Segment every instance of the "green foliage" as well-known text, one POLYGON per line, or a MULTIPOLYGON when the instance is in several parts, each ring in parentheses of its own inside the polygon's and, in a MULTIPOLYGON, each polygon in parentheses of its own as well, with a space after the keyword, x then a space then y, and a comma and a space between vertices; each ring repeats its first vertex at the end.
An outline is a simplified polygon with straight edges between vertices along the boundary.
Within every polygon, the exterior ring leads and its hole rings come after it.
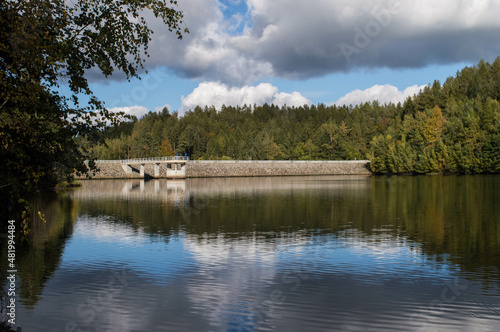
POLYGON ((127 146, 130 150, 130 158, 156 156, 162 155, 162 143, 167 138, 174 152, 182 155, 186 153, 193 159, 220 159, 225 156, 235 160, 276 160, 301 159, 305 160, 320 159, 334 160, 345 159, 363 159, 369 151, 369 145, 365 139, 366 134, 362 128, 373 127, 381 120, 380 105, 363 105, 365 114, 374 120, 369 120, 356 110, 352 110, 346 107, 339 108, 335 106, 327 107, 323 105, 316 107, 278 107, 274 105, 265 105, 261 107, 246 106, 241 107, 223 106, 219 112, 212 107, 198 107, 179 118, 176 113, 165 115, 150 113, 134 124, 129 134, 115 126, 113 135, 107 135, 106 144, 95 145, 92 149, 93 155, 100 159, 111 159, 116 158, 118 150, 123 155, 127 146))
MULTIPOLYGON (((500 131, 500 110, 498 101, 500 97, 500 57, 491 64, 482 61, 475 67, 465 68, 453 78, 449 77, 443 86, 437 82, 406 102, 399 117, 404 121, 395 127, 397 135, 392 142, 380 135, 373 139, 371 145, 372 171, 379 173, 458 173, 462 174, 495 173, 499 171, 499 155, 500 143, 498 139, 500 131)), ((385 132, 390 133, 388 128, 385 132)))
POLYGON ((124 130, 118 140, 108 140, 107 150, 98 145, 93 148, 94 154, 103 159, 113 159, 120 147, 129 146, 130 157, 163 156, 161 142, 168 139, 174 152, 181 154, 187 153, 194 159, 209 159, 314 160, 348 160, 370 158, 372 171, 379 173, 408 174, 443 173, 499 173, 500 153, 500 57, 491 65, 482 61, 478 67, 466 68, 442 85, 437 81, 417 95, 407 99, 403 105, 381 105, 376 102, 355 106, 326 106, 280 107, 273 105, 233 107, 224 105, 219 112, 213 107, 197 107, 181 118, 164 110, 161 114, 151 113, 134 124, 128 135, 124 130))
POLYGON ((91 157, 89 149, 95 150, 98 140, 103 145, 99 156, 122 157, 131 144, 122 144, 120 137, 107 137, 100 131, 111 123, 117 125, 120 115, 111 114, 93 94, 84 75, 87 70, 94 68, 107 77, 116 70, 124 73, 127 78, 136 77, 144 61, 141 56, 147 55, 147 47, 152 33, 143 16, 146 11, 150 11, 164 22, 169 30, 176 33, 179 38, 188 30, 181 29, 182 13, 170 7, 176 5, 176 1, 156 0, 147 1, 133 0, 29 0, 23 1, 5 0, 0 2, 0 157, 3 163, 0 173, 0 213, 3 217, 10 205, 19 203, 29 192, 52 191, 58 181, 71 179, 74 172, 86 173, 88 169, 83 160, 91 157), (63 79, 71 92, 71 97, 62 97, 56 91, 63 79), (88 106, 79 105, 80 95, 87 95, 90 101, 88 106), (103 148, 107 145, 115 147, 110 151, 103 148))

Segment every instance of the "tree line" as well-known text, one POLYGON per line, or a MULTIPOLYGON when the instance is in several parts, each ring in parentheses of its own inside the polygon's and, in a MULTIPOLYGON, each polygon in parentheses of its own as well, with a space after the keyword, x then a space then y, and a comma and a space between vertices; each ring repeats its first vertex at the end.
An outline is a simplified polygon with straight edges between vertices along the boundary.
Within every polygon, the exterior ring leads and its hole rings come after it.
POLYGON ((361 105, 327 106, 323 104, 297 107, 269 105, 222 106, 220 110, 208 106, 202 107, 198 106, 181 117, 165 108, 159 113, 151 112, 139 120, 135 119, 111 127, 100 133, 102 143, 92 144, 84 137, 78 137, 78 144, 87 151, 89 158, 106 159, 118 159, 165 156, 187 153, 193 159, 286 160, 341 160, 370 159, 373 172, 398 174, 407 173, 496 173, 500 171, 500 56, 491 64, 481 60, 477 66, 466 67, 442 84, 436 81, 403 103, 383 105, 377 102, 366 103, 361 105))

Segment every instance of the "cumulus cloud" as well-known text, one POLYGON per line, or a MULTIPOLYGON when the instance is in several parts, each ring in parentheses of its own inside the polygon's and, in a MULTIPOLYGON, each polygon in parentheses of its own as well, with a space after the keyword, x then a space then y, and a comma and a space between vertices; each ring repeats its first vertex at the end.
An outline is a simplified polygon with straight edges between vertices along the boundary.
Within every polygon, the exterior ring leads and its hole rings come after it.
POLYGON ((500 10, 500 1, 466 0, 438 0, 406 1, 382 0, 375 2, 367 0, 318 1, 312 2, 280 0, 274 1, 249 0, 254 24, 253 29, 233 42, 244 54, 254 54, 271 63, 276 74, 283 77, 308 77, 322 75, 329 72, 346 71, 358 67, 390 67, 395 68, 424 66, 433 63, 445 63, 470 60, 476 61, 480 58, 489 58, 500 53, 500 22, 495 16, 500 10))
POLYGON ((153 64, 168 65, 183 75, 231 84, 246 84, 266 76, 276 76, 288 78, 299 78, 319 76, 334 72, 345 72, 358 67, 375 68, 385 67, 396 68, 422 67, 431 64, 470 61, 477 61, 481 58, 489 59, 500 53, 500 20, 496 19, 500 8, 500 1, 470 0, 434 0, 410 1, 380 0, 375 3, 369 0, 350 0, 305 2, 300 0, 246 0, 248 12, 226 17, 222 14, 220 1, 193 0, 188 2, 180 2, 179 8, 184 11, 186 24, 192 32, 181 43, 160 26, 155 26, 156 33, 151 48, 153 64), (249 18, 245 28, 235 35, 233 21, 237 19, 240 25, 242 15, 249 18))
POLYGON ((165 104, 164 105, 159 107, 155 107, 154 109, 156 113, 160 113, 164 108, 167 108, 170 112, 172 109, 172 108, 169 103, 165 104))
POLYGON ((279 92, 278 88, 268 83, 262 83, 256 86, 230 87, 222 83, 214 82, 204 82, 194 89, 192 93, 187 96, 182 98, 182 106, 178 113, 182 114, 190 109, 194 109, 197 106, 213 106, 220 110, 222 105, 230 106, 255 105, 253 104, 262 105, 266 103, 282 106, 284 105, 293 106, 302 106, 305 104, 310 104, 312 102, 297 92, 289 93, 279 92))
MULTIPOLYGON (((232 45, 231 39, 237 27, 243 24, 243 16, 247 14, 236 12, 230 17, 224 17, 221 8, 225 6, 216 0, 191 0, 189 1, 180 1, 177 9, 183 10, 185 26, 189 28, 190 33, 184 35, 183 40, 179 41, 165 26, 161 21, 148 14, 147 19, 148 23, 154 31, 148 52, 150 56, 146 63, 149 68, 161 66, 167 66, 178 74, 184 77, 226 82, 230 84, 243 85, 273 74, 272 65, 263 59, 258 59, 250 54, 244 54, 232 45)), ((230 0, 229 5, 237 5, 230 0)))
POLYGON ((434 64, 444 64, 460 62, 476 62, 482 58, 490 61, 500 53, 500 21, 497 17, 500 10, 500 0, 379 0, 375 2, 368 0, 307 1, 297 0, 246 0, 246 6, 241 6, 240 1, 226 0, 192 0, 179 2, 178 9, 183 11, 185 25, 191 31, 180 42, 160 20, 147 13, 146 20, 155 32, 149 48, 148 67, 166 66, 181 76, 208 81, 219 81, 229 85, 238 86, 248 85, 265 77, 275 77, 298 79, 321 76, 336 72, 347 72, 359 68, 416 68, 434 64), (228 6, 235 6, 236 10, 227 10, 228 6))
POLYGON ((110 108, 109 111, 116 113, 121 112, 125 113, 127 115, 131 115, 135 116, 139 119, 140 118, 146 114, 149 113, 149 109, 143 106, 132 106, 128 107, 118 107, 110 108))
POLYGON ((364 90, 355 90, 338 99, 334 104, 341 106, 342 105, 353 105, 362 104, 366 102, 377 101, 382 104, 404 102, 406 98, 418 93, 425 88, 425 85, 419 86, 415 85, 407 88, 402 92, 398 88, 391 85, 376 85, 364 90))
MULTIPOLYGON (((182 105, 178 112, 181 115, 197 106, 203 107, 208 106, 213 106, 219 110, 223 105, 230 106, 256 105, 271 104, 279 106, 300 106, 313 104, 311 101, 298 92, 287 93, 285 92, 279 92, 278 88, 268 83, 262 83, 256 86, 231 87, 225 84, 218 82, 203 82, 187 96, 182 98, 182 105)), ((426 85, 419 86, 415 85, 400 91, 396 86, 388 85, 376 85, 364 90, 355 90, 338 99, 337 101, 330 104, 343 105, 354 105, 377 100, 382 104, 404 102, 406 98, 420 92, 426 85)), ((129 107, 119 107, 111 108, 110 111, 115 112, 122 112, 140 118, 149 113, 149 109, 143 106, 133 106, 129 107)), ((172 109, 168 103, 160 107, 155 107, 155 112, 159 112, 165 107, 172 109)))

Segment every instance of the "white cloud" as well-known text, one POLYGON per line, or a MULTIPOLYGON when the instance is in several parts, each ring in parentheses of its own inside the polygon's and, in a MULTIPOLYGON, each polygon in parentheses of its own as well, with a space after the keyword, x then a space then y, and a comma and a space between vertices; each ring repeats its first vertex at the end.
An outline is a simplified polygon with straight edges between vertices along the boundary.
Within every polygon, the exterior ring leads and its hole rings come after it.
POLYGON ((246 54, 254 54, 271 63, 276 74, 283 77, 306 77, 322 75, 326 72, 347 71, 357 67, 388 67, 395 68, 424 66, 433 63, 445 63, 469 60, 477 61, 482 57, 496 56, 499 52, 500 32, 500 22, 494 13, 500 12, 500 6, 498 2, 478 0, 438 0, 408 1, 380 0, 375 3, 369 0, 316 1, 311 2, 284 0, 267 1, 259 0, 248 0, 254 20, 252 31, 238 38, 235 44, 246 54))
POLYGON ((396 87, 386 84, 388 85, 376 85, 364 90, 355 90, 338 99, 334 104, 341 106, 342 105, 356 105, 377 100, 380 104, 391 103, 397 104, 399 102, 404 102, 408 96, 410 97, 417 93, 425 87, 425 85, 419 86, 415 85, 407 88, 403 91, 401 91, 396 87))
POLYGON ((160 113, 164 108, 167 108, 170 112, 172 109, 172 107, 167 103, 165 104, 164 105, 159 107, 155 107, 154 110, 156 113, 160 113))
MULTIPOLYGON (((312 102, 297 91, 291 93, 279 92, 278 88, 269 83, 262 83, 256 86, 231 87, 225 84, 217 82, 203 82, 187 96, 182 98, 182 105, 178 112, 181 115, 197 106, 203 107, 208 106, 213 106, 219 110, 223 105, 230 106, 256 105, 271 104, 279 106, 297 106, 310 105, 312 102)), ((337 101, 330 104, 343 105, 354 105, 377 100, 382 104, 404 102, 408 96, 412 96, 421 90, 426 86, 410 86, 401 92, 396 86, 388 85, 376 85, 364 90, 355 90, 338 99, 337 101)), ((134 115, 139 119, 149 112, 149 109, 143 106, 132 106, 130 107, 117 107, 109 109, 112 112, 124 112, 125 114, 134 115)), ((155 112, 159 112, 165 107, 172 109, 168 103, 160 107, 155 107, 155 112)))
POLYGON ((117 107, 109 109, 109 111, 116 113, 121 112, 123 112, 128 115, 133 115, 137 117, 139 119, 146 114, 149 113, 149 109, 143 106, 131 106, 129 107, 117 107))
POLYGON ((182 106, 178 113, 182 114, 190 109, 194 109, 197 106, 214 106, 219 110, 222 105, 231 106, 243 106, 244 104, 251 105, 262 105, 266 103, 273 104, 281 106, 285 104, 289 106, 301 106, 305 104, 310 104, 312 102, 297 92, 290 93, 278 92, 278 88, 268 83, 262 83, 256 86, 230 87, 224 84, 216 82, 204 82, 194 89, 192 93, 187 96, 182 98, 182 106))
POLYGON ((247 84, 266 76, 297 78, 319 76, 333 72, 345 72, 357 67, 378 68, 384 67, 395 68, 421 67, 431 64, 470 61, 476 62, 481 58, 489 59, 500 53, 500 20, 496 19, 500 8, 500 1, 468 0, 424 0, 420 1, 398 0, 380 0, 375 3, 369 0, 350 0, 305 2, 300 0, 247 0, 248 12, 243 14, 250 22, 239 34, 235 33, 233 20, 243 16, 239 12, 227 19, 221 12, 222 5, 217 1, 194 0, 189 2, 181 2, 179 8, 184 10, 185 21, 191 32, 182 42, 173 39, 165 28, 155 35, 151 49, 154 63, 168 65, 186 76, 233 84, 247 84))
POLYGON ((194 0, 179 2, 178 9, 183 11, 185 24, 190 30, 190 34, 185 34, 183 40, 179 41, 174 34, 168 31, 160 20, 148 15, 148 22, 155 32, 148 51, 150 55, 146 63, 148 67, 163 66, 168 66, 183 76, 200 79, 215 80, 238 85, 247 84, 263 77, 273 74, 272 65, 266 61, 241 52, 232 45, 231 35, 235 33, 235 25, 241 24, 241 14, 237 13, 229 19, 225 19, 221 11, 221 4, 216 0, 194 0), (233 23, 234 19, 240 23, 233 23))
POLYGON ((346 72, 359 68, 416 68, 436 64, 445 64, 463 62, 477 62, 480 58, 491 60, 500 53, 500 21, 497 17, 500 10, 500 0, 381 0, 374 2, 370 0, 305 1, 301 0, 246 0, 247 12, 235 12, 229 17, 223 13, 228 4, 218 0, 191 0, 179 2, 178 9, 184 12, 184 26, 191 30, 180 42, 160 20, 147 13, 146 20, 155 32, 148 50, 151 56, 145 64, 150 68, 165 66, 182 76, 207 81, 217 81, 234 86, 248 85, 265 77, 278 77, 296 79, 321 76, 336 72, 346 72))

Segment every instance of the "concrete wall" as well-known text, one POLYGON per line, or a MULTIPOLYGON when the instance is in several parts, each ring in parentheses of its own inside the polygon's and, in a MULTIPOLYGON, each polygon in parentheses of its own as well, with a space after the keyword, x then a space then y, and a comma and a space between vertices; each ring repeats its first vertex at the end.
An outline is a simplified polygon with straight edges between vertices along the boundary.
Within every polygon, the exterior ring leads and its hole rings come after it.
MULTIPOLYGON (((186 178, 219 177, 254 177, 259 176, 324 175, 370 175, 369 166, 369 161, 363 161, 191 161, 186 164, 186 178)), ((120 164, 96 164, 101 171, 91 176, 94 178, 105 179, 128 178, 141 178, 139 173, 140 169, 140 164, 132 165, 132 173, 127 175, 120 164)), ((146 177, 154 177, 154 164, 145 164, 145 171, 146 177)), ((160 177, 165 177, 167 173, 166 164, 160 164, 160 177)))
MULTIPOLYGON (((93 173, 91 177, 99 179, 112 179, 123 178, 127 179, 142 178, 140 175, 140 164, 131 164, 132 170, 132 174, 126 174, 120 163, 114 164, 109 163, 103 164, 97 163, 97 166, 100 172, 93 173)), ((154 164, 150 163, 144 165, 146 177, 154 177, 154 164)), ((167 164, 160 164, 160 177, 164 177, 167 172, 167 164)))
POLYGON ((369 170, 369 161, 192 161, 188 163, 186 171, 186 177, 190 178, 205 177, 222 177, 263 176, 279 176, 302 175, 368 175, 372 173, 369 170))

